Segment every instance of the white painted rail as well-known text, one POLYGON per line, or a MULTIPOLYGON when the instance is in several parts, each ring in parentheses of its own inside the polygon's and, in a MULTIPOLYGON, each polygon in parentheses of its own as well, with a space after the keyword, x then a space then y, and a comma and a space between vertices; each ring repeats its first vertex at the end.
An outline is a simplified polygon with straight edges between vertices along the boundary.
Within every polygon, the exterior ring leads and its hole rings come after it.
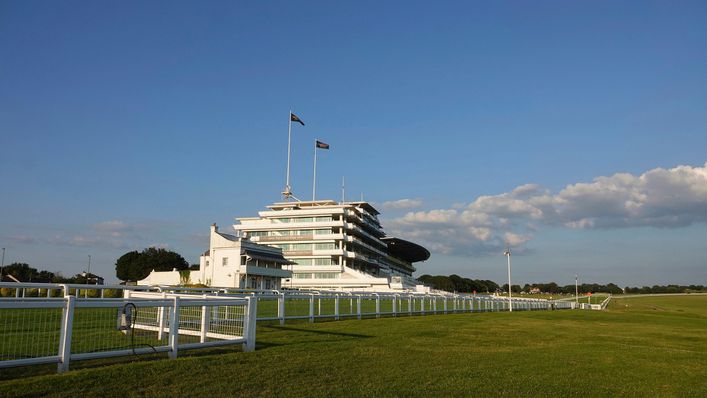
POLYGON ((226 345, 241 344, 245 352, 255 350, 257 301, 251 297, 203 297, 156 293, 151 296, 102 299, 80 298, 69 296, 58 298, 6 298, 0 300, 0 368, 52 363, 57 363, 59 373, 68 370, 71 361, 151 353, 168 353, 170 358, 176 358, 180 350, 226 345))

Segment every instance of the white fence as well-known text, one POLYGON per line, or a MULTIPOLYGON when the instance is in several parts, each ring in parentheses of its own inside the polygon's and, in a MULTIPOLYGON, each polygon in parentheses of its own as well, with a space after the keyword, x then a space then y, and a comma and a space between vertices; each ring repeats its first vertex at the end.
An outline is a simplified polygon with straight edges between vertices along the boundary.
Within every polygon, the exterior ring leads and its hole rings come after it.
MULTIPOLYGON (((509 299, 495 296, 404 294, 392 294, 361 292, 344 293, 340 292, 277 292, 269 294, 253 294, 259 304, 258 321, 279 321, 282 325, 287 320, 304 319, 313 322, 317 319, 331 319, 336 320, 348 318, 361 319, 367 317, 396 316, 482 312, 509 311, 509 299)), ((526 311, 560 309, 568 309, 572 307, 571 303, 535 299, 516 298, 512 300, 513 311, 526 311)), ((220 294, 228 295, 228 292, 220 294)))
POLYGON ((598 304, 584 303, 580 303, 580 309, 600 310, 604 310, 608 305, 612 298, 612 294, 609 294, 602 302, 598 304))
MULTIPOLYGON (((36 364, 57 363, 59 372, 67 370, 71 361, 148 353, 167 353, 171 359, 181 350, 241 343, 245 352, 255 349, 256 321, 284 324, 286 320, 353 319, 438 314, 509 311, 508 297, 482 295, 306 291, 247 291, 231 289, 146 286, 0 283, 5 298, 0 299, 0 368, 36 364)), ((574 303, 516 297, 512 299, 512 311, 529 311, 573 308, 574 303)))
POLYGON ((89 299, 70 296, 62 298, 13 298, 0 300, 0 368, 38 364, 57 363, 59 373, 68 370, 70 361, 151 353, 167 352, 170 358, 176 358, 180 350, 235 344, 242 344, 244 351, 252 351, 255 347, 255 317, 257 313, 257 301, 250 297, 205 297, 164 294, 161 298, 157 292, 151 297, 132 297, 128 299, 89 299))

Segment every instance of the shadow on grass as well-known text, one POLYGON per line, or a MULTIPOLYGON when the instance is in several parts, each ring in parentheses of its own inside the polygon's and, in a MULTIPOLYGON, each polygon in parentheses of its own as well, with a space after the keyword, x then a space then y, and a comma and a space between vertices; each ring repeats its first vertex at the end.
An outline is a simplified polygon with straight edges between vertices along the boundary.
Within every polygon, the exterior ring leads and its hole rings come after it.
MULTIPOLYGON (((256 351, 282 346, 301 344, 328 343, 344 338, 363 339, 374 337, 369 335, 341 332, 327 331, 276 325, 263 325, 263 329, 271 329, 280 332, 292 333, 302 338, 295 338, 290 334, 286 341, 274 341, 266 339, 258 339, 256 346, 256 351), (318 340, 307 339, 306 335, 313 336, 328 336, 329 338, 318 340), (332 336, 340 338, 331 339, 332 336)), ((70 362, 72 371, 140 362, 169 361, 167 353, 149 353, 144 354, 98 359, 75 361, 70 362)), ((5 368, 0 371, 0 381, 36 376, 56 374, 57 368, 56 363, 46 365, 37 365, 12 368, 5 368)), ((241 352, 241 343, 230 346, 184 350, 179 351, 179 357, 204 357, 237 353, 241 352)), ((140 343, 135 346, 145 346, 140 343)))
POLYGON ((270 325, 266 327, 271 329, 275 329, 285 331, 302 332, 311 334, 328 335, 357 338, 370 338, 374 336, 360 334, 339 332, 326 331, 309 329, 295 328, 290 326, 270 325))

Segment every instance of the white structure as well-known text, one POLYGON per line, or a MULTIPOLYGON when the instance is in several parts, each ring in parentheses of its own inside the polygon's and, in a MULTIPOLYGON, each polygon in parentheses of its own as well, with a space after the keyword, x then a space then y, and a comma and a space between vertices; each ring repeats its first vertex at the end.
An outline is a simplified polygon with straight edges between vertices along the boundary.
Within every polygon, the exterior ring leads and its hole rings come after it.
POLYGON ((367 202, 348 202, 340 203, 330 200, 281 202, 267 206, 268 210, 259 212, 259 217, 237 218, 238 223, 233 228, 253 242, 257 242, 281 249, 285 257, 294 263, 290 268, 293 274, 291 279, 284 281, 284 287, 336 290, 355 290, 386 291, 406 289, 425 289, 411 276, 415 269, 411 263, 427 260, 431 254, 424 247, 398 238, 386 237, 377 218, 379 212, 367 202))
POLYGON ((293 264, 285 259, 280 249, 255 243, 243 238, 219 232, 217 226, 212 224, 210 234, 210 248, 200 256, 200 270, 158 272, 154 271, 146 278, 138 282, 139 285, 168 285, 191 284, 203 284, 207 286, 249 289, 280 289, 282 285, 282 278, 291 278, 292 272, 288 270, 282 269, 283 265, 293 264))

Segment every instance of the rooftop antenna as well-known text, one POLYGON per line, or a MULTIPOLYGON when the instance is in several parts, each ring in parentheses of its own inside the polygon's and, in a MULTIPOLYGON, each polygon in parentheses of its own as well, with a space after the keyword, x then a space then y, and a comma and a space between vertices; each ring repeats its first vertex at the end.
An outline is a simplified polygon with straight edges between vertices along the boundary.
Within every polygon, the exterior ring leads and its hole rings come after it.
POLYGON ((342 176, 342 198, 341 202, 342 204, 345 203, 345 178, 346 177, 342 176))

